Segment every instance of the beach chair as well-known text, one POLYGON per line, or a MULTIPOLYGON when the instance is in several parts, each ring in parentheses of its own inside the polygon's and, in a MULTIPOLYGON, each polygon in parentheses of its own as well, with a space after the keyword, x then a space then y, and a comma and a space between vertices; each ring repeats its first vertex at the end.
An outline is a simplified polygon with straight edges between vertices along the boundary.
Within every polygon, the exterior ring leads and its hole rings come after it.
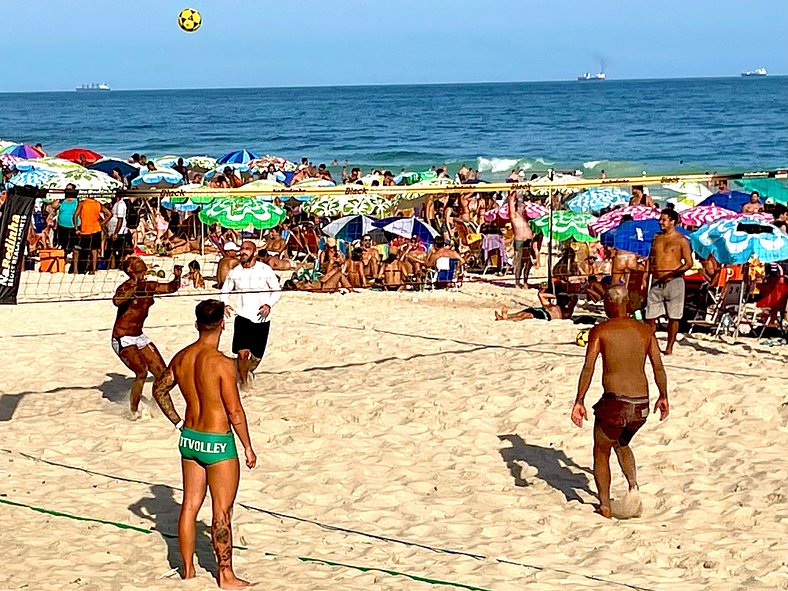
POLYGON ((427 287, 430 289, 437 289, 445 288, 457 290, 461 285, 461 275, 459 271, 458 260, 446 257, 442 257, 436 260, 436 268, 429 271, 427 277, 427 287))
POLYGON ((507 263, 507 255, 505 242, 503 236, 496 234, 483 234, 481 249, 481 256, 484 267, 481 274, 484 275, 492 268, 496 268, 497 271, 503 271, 507 263))
POLYGON ((745 292, 744 280, 728 280, 717 303, 711 307, 711 311, 707 313, 708 319, 697 319, 688 321, 690 334, 695 327, 700 326, 714 330, 714 335, 719 336, 721 332, 737 337, 739 333, 739 326, 743 318, 743 307, 745 292))
POLYGON ((781 336, 785 337, 785 330, 786 310, 788 306, 788 281, 783 275, 772 275, 761 286, 762 295, 761 299, 757 301, 752 318, 753 329, 757 332, 759 328, 758 337, 762 338, 767 328, 776 328, 781 336))

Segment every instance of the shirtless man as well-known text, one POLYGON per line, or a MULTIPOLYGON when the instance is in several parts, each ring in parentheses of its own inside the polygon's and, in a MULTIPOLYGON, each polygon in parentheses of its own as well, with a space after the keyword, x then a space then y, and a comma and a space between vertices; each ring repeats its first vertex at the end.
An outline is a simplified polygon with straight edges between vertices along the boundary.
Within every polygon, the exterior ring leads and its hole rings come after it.
POLYGON ((224 255, 217 264, 217 285, 214 287, 221 289, 230 271, 240 264, 240 261, 238 255, 240 248, 235 242, 227 242, 223 247, 224 255))
POLYGON ((760 196, 757 191, 753 191, 750 196, 750 201, 742 206, 742 213, 747 215, 751 214, 755 214, 763 212, 764 207, 760 200, 760 196))
POLYGON ((459 264, 463 264, 464 260, 458 252, 446 245, 446 241, 441 237, 439 236, 435 238, 432 251, 426 259, 425 265, 428 269, 434 267, 438 259, 443 258, 455 259, 459 261, 459 264))
POLYGON ((165 369, 166 365, 156 346, 143 332, 144 323, 154 302, 153 295, 175 293, 181 285, 182 267, 175 265, 174 270, 174 279, 168 283, 161 283, 146 280, 147 266, 140 258, 131 256, 125 259, 121 265, 122 269, 130 278, 118 287, 112 301, 118 309, 112 332, 111 342, 113 350, 123 363, 136 374, 130 393, 130 408, 133 418, 138 418, 138 412, 143 386, 149 372, 158 378, 165 369))
POLYGON ((646 312, 645 316, 649 325, 655 330, 658 317, 664 315, 668 316, 668 339, 664 355, 672 355, 680 321, 683 315, 685 287, 683 276, 692 266, 693 261, 691 248, 688 239, 674 228, 678 220, 678 214, 673 209, 663 209, 659 219, 661 231, 654 236, 648 266, 648 270, 652 278, 652 286, 648 293, 646 312))
POLYGON ((594 437, 594 475, 600 504, 597 512, 608 519, 612 516, 610 500, 610 451, 614 450, 631 491, 638 489, 635 459, 629 444, 633 436, 645 423, 649 412, 648 383, 644 369, 646 356, 651 363, 659 393, 654 409, 660 411, 660 421, 668 417, 669 409, 666 376, 653 330, 627 316, 628 292, 623 286, 614 286, 605 293, 604 303, 608 320, 594 327, 590 332, 584 365, 579 379, 577 396, 571 412, 572 421, 580 428, 588 417, 584 403, 584 399, 592 381, 597 358, 601 352, 603 364, 602 384, 604 393, 593 409, 595 414, 594 437))
POLYGON ((365 274, 367 278, 373 278, 377 276, 379 270, 381 258, 381 254, 375 246, 370 235, 367 234, 362 237, 361 243, 362 253, 362 260, 364 267, 365 274))
POLYGON ((532 264, 532 247, 534 235, 524 214, 524 206, 518 205, 517 191, 510 191, 508 195, 508 204, 514 237, 514 248, 515 252, 514 263, 514 268, 515 286, 518 288, 527 288, 529 276, 532 264))
POLYGON ((255 467, 257 458, 252 446, 246 416, 242 406, 236 382, 236 368, 234 360, 217 351, 224 326, 225 306, 218 300, 204 300, 196 306, 196 325, 199 335, 197 341, 177 353, 170 364, 154 383, 154 398, 167 418, 181 431, 179 442, 183 479, 183 499, 178 527, 179 544, 184 566, 182 577, 188 579, 195 577, 194 557, 197 515, 205 499, 206 487, 210 488, 212 505, 211 539, 218 566, 218 584, 221 589, 243 589, 250 584, 236 577, 232 565, 232 509, 239 483, 239 460, 230 424, 244 447, 246 466, 251 469, 255 467), (177 383, 186 402, 185 419, 181 419, 172 402, 170 392, 177 383))
POLYGON ((537 319, 549 321, 554 320, 570 319, 578 302, 578 297, 575 295, 563 294, 555 295, 541 290, 538 295, 541 306, 535 307, 528 307, 519 312, 510 314, 507 307, 503 307, 500 312, 495 311, 495 321, 521 321, 531 319, 537 319))
POLYGON ((270 266, 275 271, 285 271, 293 269, 293 262, 288 258, 282 258, 272 255, 267 249, 258 249, 257 260, 258 260, 270 266))
POLYGON ((285 240, 282 238, 281 229, 277 227, 278 228, 272 228, 269 232, 268 238, 266 242, 266 249, 270 255, 282 257, 286 255, 287 244, 285 240))

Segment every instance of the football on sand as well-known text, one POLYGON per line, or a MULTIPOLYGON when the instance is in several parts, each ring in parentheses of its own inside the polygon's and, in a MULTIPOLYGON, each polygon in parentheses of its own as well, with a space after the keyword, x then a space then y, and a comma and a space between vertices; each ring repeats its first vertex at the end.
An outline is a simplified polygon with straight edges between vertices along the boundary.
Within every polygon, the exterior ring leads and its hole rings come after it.
POLYGON ((590 330, 586 329, 577 333, 575 341, 575 344, 579 346, 584 347, 588 344, 590 330))
POLYGON ((178 22, 179 26, 183 31, 190 32, 195 32, 200 28, 202 21, 201 15, 198 11, 188 8, 181 11, 178 16, 178 22))

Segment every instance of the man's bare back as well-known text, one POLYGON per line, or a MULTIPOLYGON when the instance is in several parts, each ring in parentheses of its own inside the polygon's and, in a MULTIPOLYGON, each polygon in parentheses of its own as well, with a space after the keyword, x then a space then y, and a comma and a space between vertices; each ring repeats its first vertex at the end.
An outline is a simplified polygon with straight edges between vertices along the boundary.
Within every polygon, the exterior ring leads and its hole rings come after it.
POLYGON ((615 393, 622 397, 639 398, 648 396, 648 383, 645 372, 645 363, 649 348, 653 340, 653 330, 644 324, 627 317, 611 318, 592 329, 589 339, 598 338, 603 367, 602 384, 604 391, 615 393))

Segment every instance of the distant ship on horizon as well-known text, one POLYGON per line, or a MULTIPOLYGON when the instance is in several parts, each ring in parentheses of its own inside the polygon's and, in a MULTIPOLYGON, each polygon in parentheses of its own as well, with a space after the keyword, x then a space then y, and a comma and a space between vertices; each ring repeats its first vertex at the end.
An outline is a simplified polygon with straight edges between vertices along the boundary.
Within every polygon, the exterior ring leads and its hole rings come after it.
POLYGON ((761 67, 753 71, 746 71, 741 73, 741 77, 763 77, 767 76, 767 72, 766 68, 761 67))
POLYGON ((110 86, 106 83, 95 83, 91 84, 84 84, 79 86, 74 89, 78 92, 88 92, 107 91, 111 90, 110 86))
POLYGON ((606 80, 606 75, 604 72, 600 72, 594 75, 588 72, 582 74, 577 76, 577 81, 602 81, 606 80))

